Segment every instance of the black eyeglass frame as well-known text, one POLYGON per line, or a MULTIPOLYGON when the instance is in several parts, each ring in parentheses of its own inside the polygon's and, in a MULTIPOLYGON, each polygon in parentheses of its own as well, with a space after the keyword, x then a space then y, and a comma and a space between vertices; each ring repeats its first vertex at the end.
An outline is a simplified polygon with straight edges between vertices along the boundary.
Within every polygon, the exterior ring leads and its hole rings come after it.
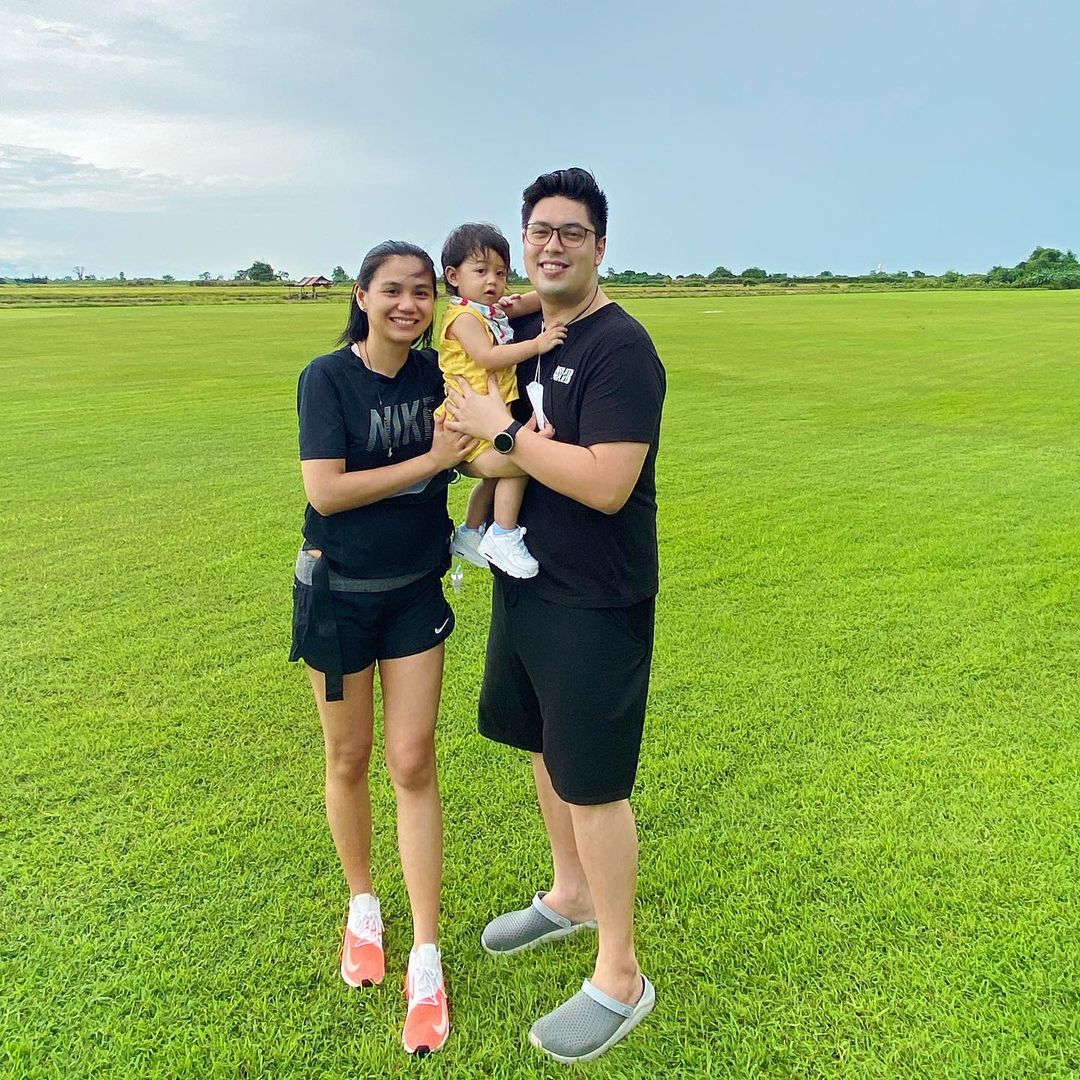
POLYGON ((575 222, 567 223, 561 226, 554 226, 546 222, 538 221, 529 221, 524 228, 524 234, 527 241, 534 246, 540 246, 548 242, 552 234, 558 235, 560 244, 565 248, 575 249, 583 246, 588 233, 598 237, 597 231, 575 222), (564 236, 562 230, 567 228, 582 229, 586 235, 582 237, 579 243, 572 243, 564 236), (539 227, 549 230, 546 236, 538 240, 534 240, 529 237, 529 230, 534 227, 539 227))

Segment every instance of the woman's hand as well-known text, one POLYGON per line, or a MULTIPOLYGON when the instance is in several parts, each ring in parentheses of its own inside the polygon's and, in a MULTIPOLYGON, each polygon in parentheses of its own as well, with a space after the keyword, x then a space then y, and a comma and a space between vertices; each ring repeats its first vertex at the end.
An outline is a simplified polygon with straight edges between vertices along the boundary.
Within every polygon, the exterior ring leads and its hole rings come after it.
POLYGON ((452 383, 448 382, 447 402, 454 419, 447 419, 446 426, 450 431, 489 441, 512 422, 512 415, 500 396, 497 375, 489 376, 487 394, 478 394, 462 376, 454 376, 461 390, 454 391, 452 383))
POLYGON ((434 431, 432 443, 428 456, 440 471, 453 468, 468 456, 477 445, 477 440, 467 434, 449 429, 447 415, 439 415, 434 418, 434 431))

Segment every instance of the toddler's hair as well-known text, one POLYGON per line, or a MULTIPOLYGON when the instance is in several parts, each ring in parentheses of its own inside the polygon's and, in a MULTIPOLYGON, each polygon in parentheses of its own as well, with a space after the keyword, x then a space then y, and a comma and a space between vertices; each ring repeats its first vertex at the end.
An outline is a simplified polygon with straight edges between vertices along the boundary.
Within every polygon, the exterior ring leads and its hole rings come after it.
POLYGON ((451 267, 458 268, 470 255, 477 254, 482 255, 489 251, 495 251, 503 260, 509 272, 510 266, 510 250, 508 241, 498 228, 488 223, 465 223, 452 231, 444 243, 441 254, 443 277, 448 293, 457 295, 456 289, 451 285, 446 276, 446 270, 451 267))

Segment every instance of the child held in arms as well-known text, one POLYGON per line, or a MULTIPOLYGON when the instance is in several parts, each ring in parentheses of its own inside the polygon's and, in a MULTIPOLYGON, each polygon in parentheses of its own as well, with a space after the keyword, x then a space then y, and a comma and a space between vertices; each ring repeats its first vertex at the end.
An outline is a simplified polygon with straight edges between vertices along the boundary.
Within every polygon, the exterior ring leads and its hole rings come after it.
MULTIPOLYGON (((511 307, 515 316, 535 312, 540 305, 535 295, 504 297, 510 260, 509 243, 499 230, 490 224, 467 223, 455 229, 447 238, 441 253, 444 280, 450 295, 441 325, 438 347, 440 368, 449 386, 454 376, 463 376, 476 392, 487 394, 489 375, 497 374, 500 397, 508 403, 518 398, 516 365, 561 345, 566 335, 565 325, 552 325, 535 339, 515 344, 504 306, 511 307)), ((489 563, 515 578, 533 578, 540 568, 523 541, 526 530, 517 521, 528 478, 524 473, 484 480, 471 492, 465 522, 455 530, 453 553, 483 568, 489 563), (493 523, 485 527, 493 511, 493 523)), ((499 461, 503 472, 508 462, 485 440, 466 459, 483 467, 485 462, 499 461)), ((436 413, 447 410, 445 401, 436 413)))

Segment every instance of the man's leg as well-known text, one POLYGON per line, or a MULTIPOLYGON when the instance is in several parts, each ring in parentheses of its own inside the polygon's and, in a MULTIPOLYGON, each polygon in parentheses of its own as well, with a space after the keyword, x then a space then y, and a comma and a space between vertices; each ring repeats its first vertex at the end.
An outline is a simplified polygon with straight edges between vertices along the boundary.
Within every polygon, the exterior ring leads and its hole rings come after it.
POLYGON ((634 949, 634 901, 636 889, 638 846, 635 820, 628 799, 597 805, 569 805, 576 847, 594 905, 598 934, 598 954, 591 981, 595 987, 619 1001, 634 1005, 642 995, 642 983, 634 949))
POLYGON ((533 771, 539 804, 543 815, 552 855, 553 877, 551 890, 544 897, 544 903, 565 917, 575 922, 583 922, 594 918, 593 904, 588 881, 580 860, 570 806, 555 793, 541 754, 535 752, 532 756, 533 771))

